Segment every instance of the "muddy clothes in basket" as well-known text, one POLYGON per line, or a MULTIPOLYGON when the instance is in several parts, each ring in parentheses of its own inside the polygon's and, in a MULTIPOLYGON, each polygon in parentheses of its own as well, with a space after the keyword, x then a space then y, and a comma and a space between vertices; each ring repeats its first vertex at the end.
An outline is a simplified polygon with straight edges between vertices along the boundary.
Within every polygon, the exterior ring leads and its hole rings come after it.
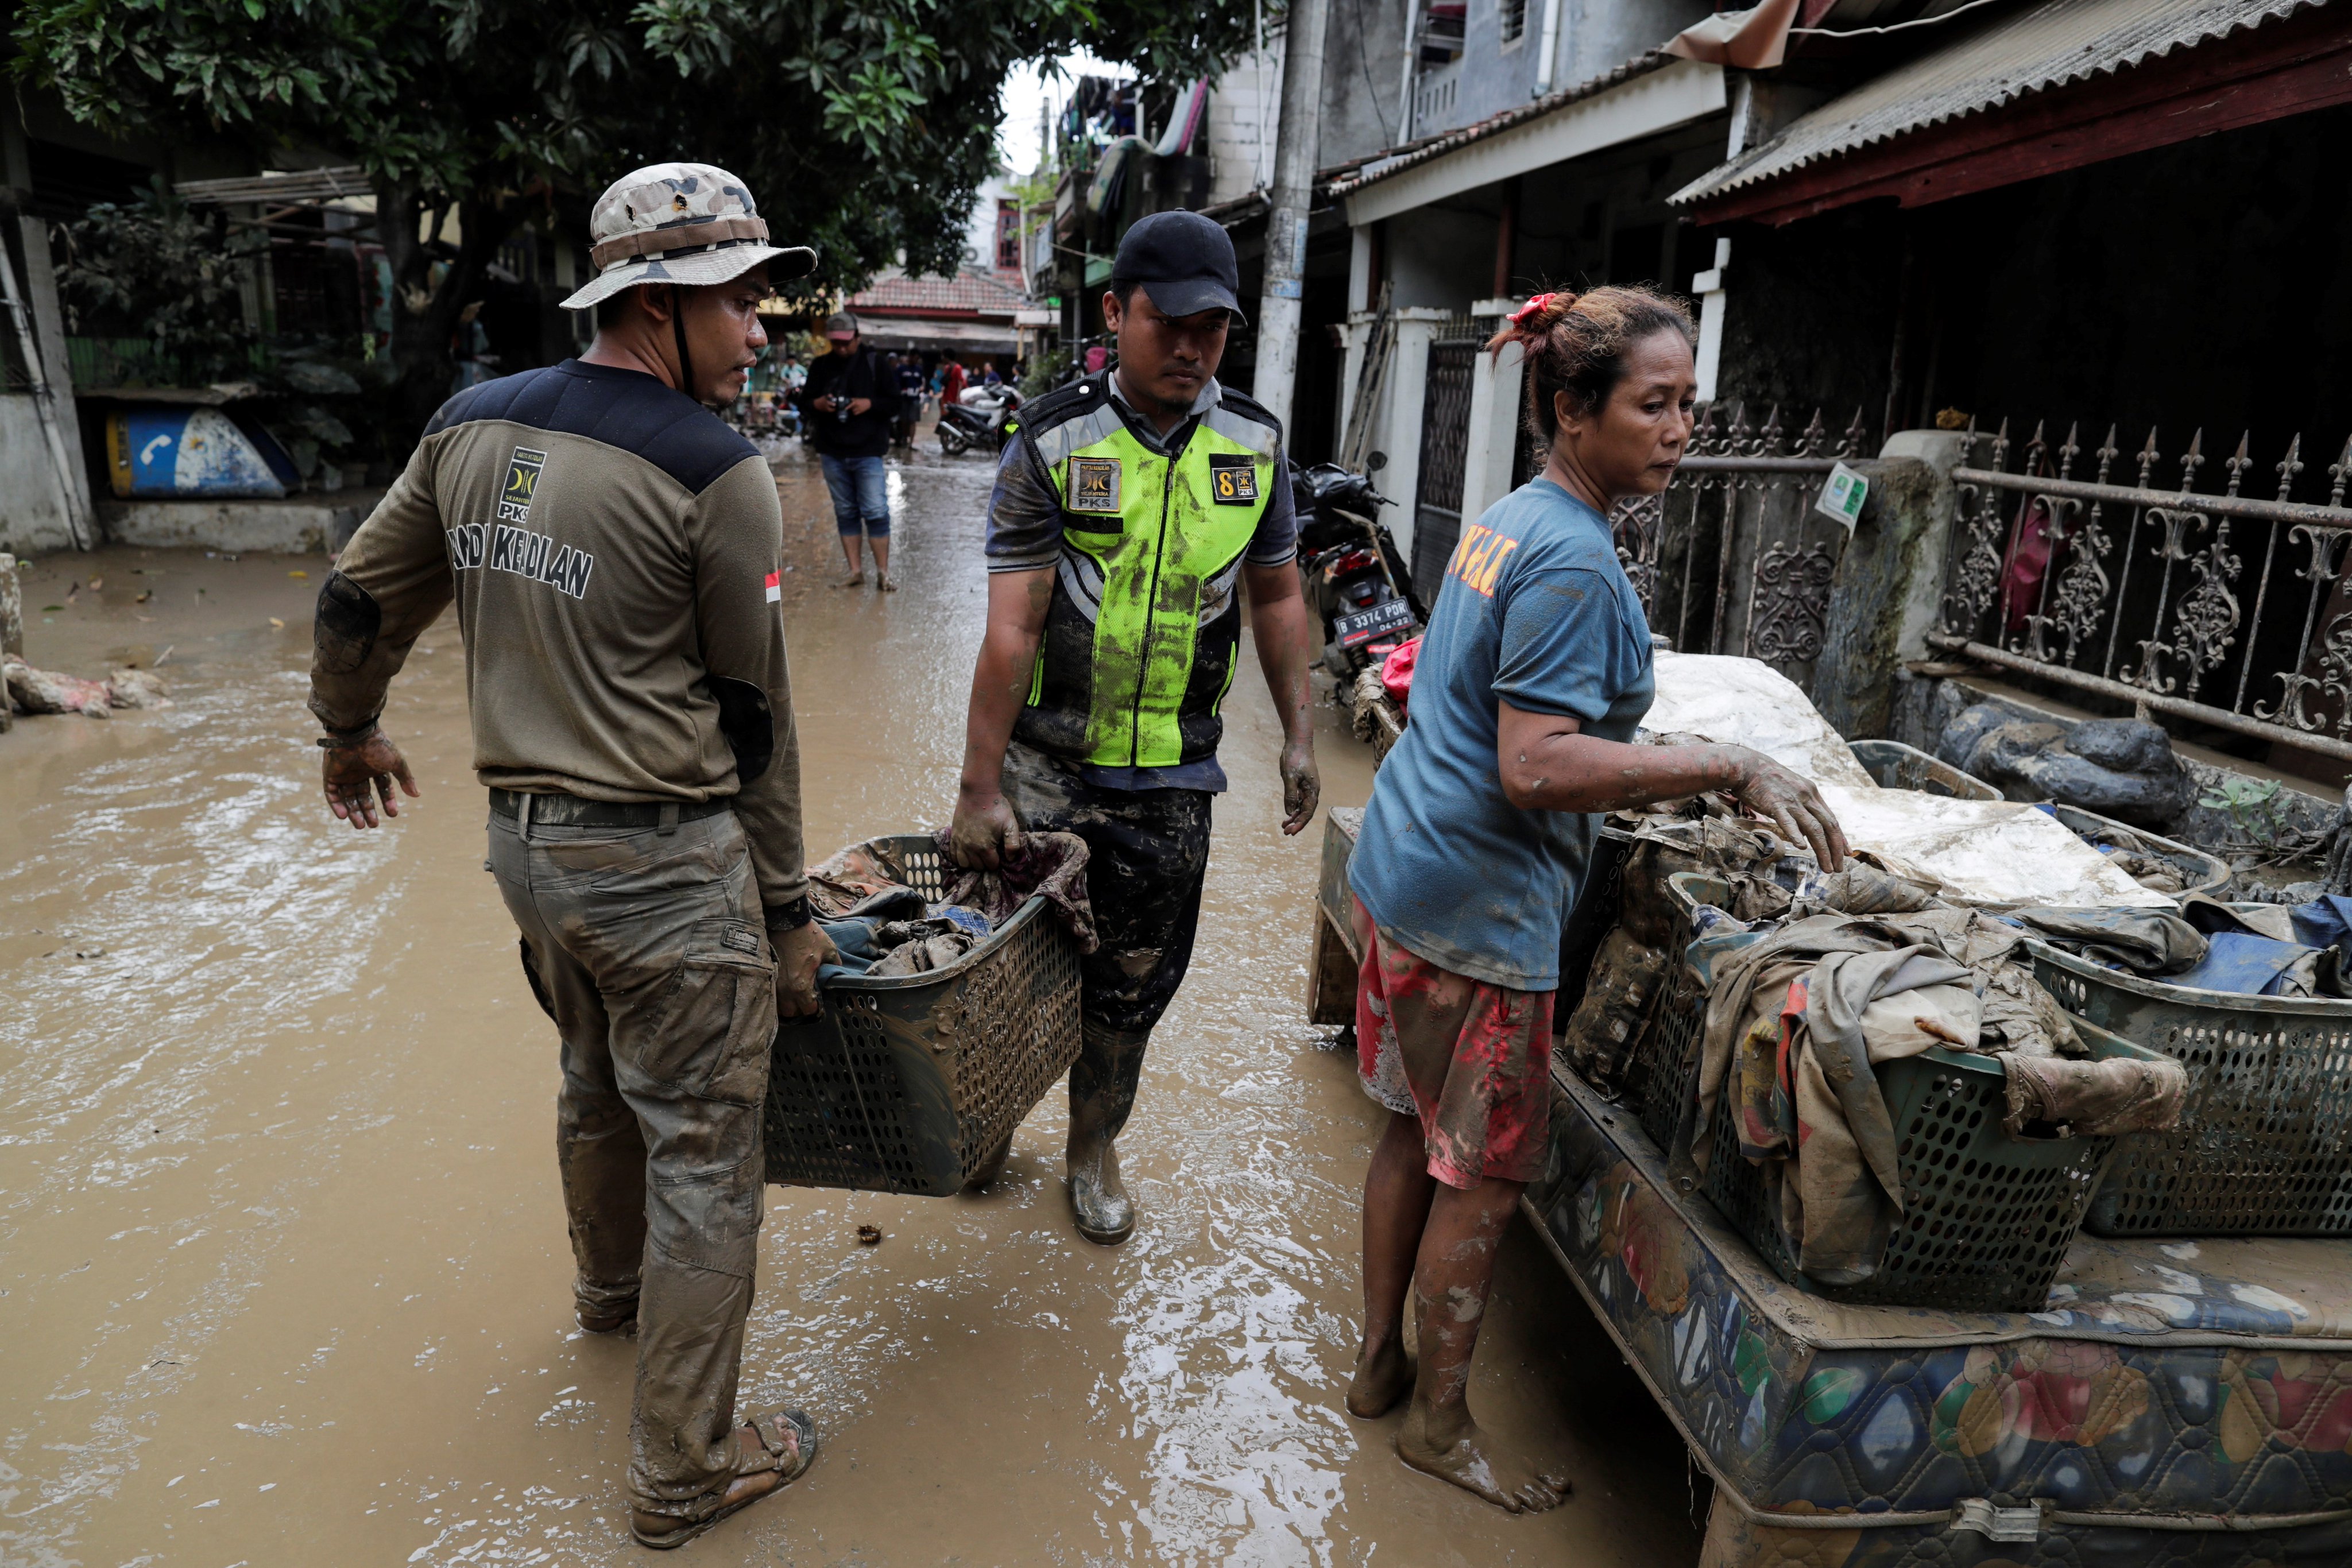
POLYGON ((1772 1552, 1713 1558, 1727 1564, 1884 1568, 2002 1563, 2030 1568, 2229 1568, 2352 1562, 2352 1521, 2323 1519, 2260 1536, 2132 1528, 2135 1521, 2228 1514, 2243 1522, 2352 1510, 2352 1247, 2324 1241, 2115 1242, 2077 1238, 2041 1312, 1967 1312, 1842 1304, 1785 1286, 1701 1201, 1678 1196, 1661 1159, 1621 1110, 1562 1073, 1554 1103, 1554 1161, 1526 1196, 1564 1268, 1726 1489, 1754 1508, 1788 1513, 1854 1511, 1931 1516, 1919 1524, 1772 1531, 1772 1552), (1999 1545, 1953 1526, 1948 1511, 1969 1498, 2100 1515, 2101 1525, 2042 1522, 2036 1540, 1999 1545))
POLYGON ((2008 1131, 2016 1137, 2027 1120, 2078 1120, 2085 1136, 2171 1125, 2179 1113, 2186 1077, 2172 1061, 2059 1061, 2057 1056, 2088 1054, 2066 1016, 2026 972, 2008 959, 2023 932, 1969 911, 1937 910, 1871 917, 1812 915, 1713 962, 1691 1159, 1702 1172, 1719 1157, 1713 1117, 1729 1114, 1738 1156, 1759 1164, 1781 1233, 1801 1272, 1827 1286, 1854 1286, 1876 1274, 1906 1200, 1898 1129, 1878 1080, 1880 1068, 1940 1046, 2000 1053, 2010 1080, 2008 1131))
MULTIPOLYGON (((848 974, 909 975, 942 968, 967 953, 1015 914, 1031 896, 1042 896, 1083 954, 1098 946, 1086 882, 1088 851, 1084 841, 1070 833, 1029 833, 1019 850, 1006 852, 999 871, 960 871, 936 901, 911 885, 888 838, 849 846, 809 872, 811 904, 839 952, 822 977, 848 974)), ((945 829, 936 836, 942 864, 952 865, 945 829)))

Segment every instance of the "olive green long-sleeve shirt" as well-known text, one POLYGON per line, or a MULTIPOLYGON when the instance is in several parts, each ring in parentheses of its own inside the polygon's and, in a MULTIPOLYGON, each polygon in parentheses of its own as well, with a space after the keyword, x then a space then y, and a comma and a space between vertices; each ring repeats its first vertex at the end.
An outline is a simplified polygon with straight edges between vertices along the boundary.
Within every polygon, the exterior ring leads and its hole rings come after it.
POLYGON ((806 891, 798 758, 780 607, 781 511, 773 479, 755 448, 701 406, 644 373, 572 361, 471 388, 443 407, 403 474, 353 538, 320 596, 310 707, 331 730, 352 731, 373 722, 416 638, 455 599, 466 650, 478 778, 486 785, 613 801, 696 802, 731 796, 771 915, 799 915, 806 891))

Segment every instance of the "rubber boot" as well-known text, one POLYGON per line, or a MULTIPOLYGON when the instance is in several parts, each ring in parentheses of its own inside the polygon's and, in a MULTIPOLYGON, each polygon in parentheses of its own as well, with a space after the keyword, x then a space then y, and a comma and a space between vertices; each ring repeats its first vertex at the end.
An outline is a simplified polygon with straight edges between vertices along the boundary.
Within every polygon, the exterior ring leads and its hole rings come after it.
POLYGON ((1070 1121, 1066 1155, 1070 1197, 1079 1234, 1101 1245, 1118 1245, 1133 1232, 1136 1209, 1121 1178, 1115 1143, 1132 1109, 1150 1031, 1119 1031, 1089 1022, 1083 1025, 1084 1047, 1070 1074, 1070 1121))

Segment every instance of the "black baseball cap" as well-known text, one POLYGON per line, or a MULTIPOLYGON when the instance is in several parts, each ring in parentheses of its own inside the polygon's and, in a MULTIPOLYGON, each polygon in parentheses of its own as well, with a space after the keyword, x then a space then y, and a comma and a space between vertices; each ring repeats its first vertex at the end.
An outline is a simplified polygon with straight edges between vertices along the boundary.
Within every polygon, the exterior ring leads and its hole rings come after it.
POLYGON ((1247 324, 1237 300, 1238 271, 1234 245, 1223 228, 1214 221, 1192 211, 1170 211, 1148 215, 1131 225, 1121 239, 1112 267, 1113 282, 1139 284, 1156 307, 1171 317, 1184 317, 1216 308, 1229 311, 1236 326, 1247 324))

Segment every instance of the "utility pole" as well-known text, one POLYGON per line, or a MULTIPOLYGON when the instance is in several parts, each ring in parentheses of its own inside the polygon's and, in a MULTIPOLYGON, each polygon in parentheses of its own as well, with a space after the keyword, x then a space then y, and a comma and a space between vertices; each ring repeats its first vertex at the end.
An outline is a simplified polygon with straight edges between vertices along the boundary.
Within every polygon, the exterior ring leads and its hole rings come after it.
POLYGON ((1287 429, 1296 383, 1309 211, 1319 151, 1319 121, 1328 0, 1292 0, 1287 19, 1270 213, 1265 243, 1264 285, 1257 318, 1258 340, 1254 394, 1287 429))

